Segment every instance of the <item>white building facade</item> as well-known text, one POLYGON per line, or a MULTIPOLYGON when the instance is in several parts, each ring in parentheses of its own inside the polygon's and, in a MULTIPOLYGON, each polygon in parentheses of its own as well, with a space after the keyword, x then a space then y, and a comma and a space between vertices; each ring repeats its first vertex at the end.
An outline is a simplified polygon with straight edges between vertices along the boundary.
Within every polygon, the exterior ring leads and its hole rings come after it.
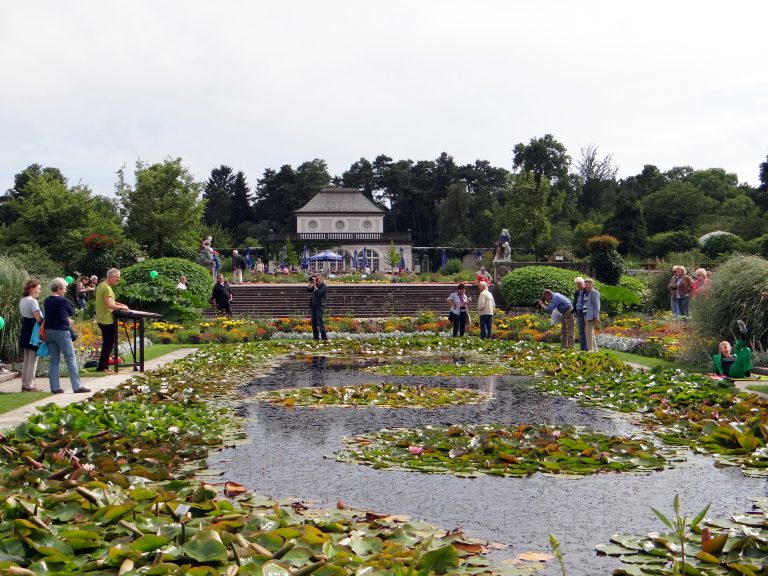
POLYGON ((343 257, 343 262, 331 263, 331 270, 352 269, 356 253, 358 269, 363 267, 363 251, 365 251, 368 266, 372 272, 390 270, 389 254, 393 243, 398 255, 402 255, 406 270, 413 270, 410 231, 403 233, 388 233, 384 231, 384 212, 355 188, 324 188, 304 206, 295 211, 297 221, 296 234, 291 236, 291 240, 300 256, 306 246, 310 255, 328 248, 343 257))

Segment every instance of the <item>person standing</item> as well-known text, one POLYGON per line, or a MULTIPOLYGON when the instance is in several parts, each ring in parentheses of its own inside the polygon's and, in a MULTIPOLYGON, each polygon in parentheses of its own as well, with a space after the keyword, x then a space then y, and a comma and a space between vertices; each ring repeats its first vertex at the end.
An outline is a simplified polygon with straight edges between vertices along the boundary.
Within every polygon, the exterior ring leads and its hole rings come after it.
POLYGON ((246 262, 244 257, 239 254, 238 250, 234 249, 232 253, 233 282, 234 283, 243 283, 243 272, 247 267, 246 262))
POLYGON ((692 297, 702 294, 706 295, 709 289, 710 283, 707 272, 704 268, 700 268, 695 270, 694 274, 696 278, 693 283, 692 290, 692 297))
POLYGON ((196 262, 207 269, 214 279, 216 278, 214 257, 214 253, 209 240, 204 240, 202 243, 200 248, 196 257, 196 262))
POLYGON ((61 355, 66 362, 73 393, 89 393, 90 389, 83 387, 80 381, 72 338, 71 324, 75 313, 73 306, 66 297, 67 282, 62 278, 54 278, 51 282, 51 295, 44 300, 45 320, 45 340, 48 347, 50 360, 49 377, 50 390, 54 394, 64 393, 60 386, 60 369, 61 355))
POLYGON ((565 349, 572 348, 574 343, 574 329, 573 306, 570 300, 560 293, 552 291, 551 289, 545 289, 542 294, 539 304, 546 312, 551 313, 556 310, 561 314, 561 332, 560 336, 561 344, 561 348, 565 349))
POLYGON ((186 276, 181 276, 179 277, 179 281, 176 287, 178 291, 179 290, 187 290, 187 280, 186 276))
POLYGON ((451 305, 451 314, 453 325, 452 337, 464 336, 466 327, 469 323, 469 318, 467 305, 468 303, 468 298, 465 293, 465 283, 460 283, 457 288, 457 291, 453 293, 447 298, 447 302, 451 305))
POLYGON ((232 292, 229 284, 224 279, 223 274, 218 274, 216 278, 217 281, 213 288, 210 302, 215 303, 219 312, 224 312, 226 316, 231 316, 232 314, 231 308, 232 292))
POLYGON ((480 281, 478 285, 480 290, 478 298, 477 307, 479 317, 480 333, 480 338, 492 339, 492 329, 495 307, 495 299, 488 288, 488 284, 484 281, 480 281))
POLYGON ((38 358, 37 353, 38 346, 30 343, 33 331, 36 324, 42 323, 43 319, 38 300, 41 290, 40 282, 32 278, 25 285, 19 307, 22 323, 20 334, 20 347, 23 354, 21 372, 22 392, 38 392, 43 390, 35 386, 35 377, 38 358))
POLYGON ((668 284, 668 288, 670 295, 672 312, 673 316, 688 316, 691 294, 693 290, 693 282, 691 278, 687 276, 685 267, 681 266, 672 266, 673 275, 668 284))
POLYGON ((86 306, 86 302, 89 291, 89 278, 86 276, 81 276, 78 281, 76 285, 76 299, 77 305, 80 310, 85 310, 86 306))
POLYGON ((584 293, 585 311, 585 335, 587 343, 587 351, 596 351, 598 350, 595 338, 595 328, 600 316, 600 307, 601 305, 599 292, 594 287, 594 282, 591 278, 587 278, 584 282, 584 293))
POLYGON ((314 340, 328 340, 323 318, 326 301, 327 287, 323 280, 322 274, 318 274, 310 278, 310 283, 307 290, 312 293, 309 306, 311 310, 311 320, 314 340))
POLYGON ((110 356, 114 347, 117 327, 114 318, 114 310, 128 310, 129 306, 116 302, 113 287, 120 281, 121 273, 119 269, 113 268, 107 271, 106 279, 97 286, 95 292, 95 302, 96 320, 102 335, 102 342, 97 371, 102 372, 108 370, 110 356))
POLYGON ((573 296, 574 312, 579 338, 579 346, 582 351, 588 351, 585 329, 585 317, 586 309, 585 304, 584 281, 583 277, 576 277, 574 281, 576 285, 576 289, 573 296))

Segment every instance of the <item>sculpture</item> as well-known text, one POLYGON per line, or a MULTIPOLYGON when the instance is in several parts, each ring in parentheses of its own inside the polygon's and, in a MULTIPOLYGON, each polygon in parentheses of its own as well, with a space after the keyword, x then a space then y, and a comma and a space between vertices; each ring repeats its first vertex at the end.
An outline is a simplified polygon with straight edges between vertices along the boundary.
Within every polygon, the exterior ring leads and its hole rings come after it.
POLYGON ((510 237, 507 229, 502 229, 497 245, 494 261, 511 261, 511 249, 509 242, 510 237))

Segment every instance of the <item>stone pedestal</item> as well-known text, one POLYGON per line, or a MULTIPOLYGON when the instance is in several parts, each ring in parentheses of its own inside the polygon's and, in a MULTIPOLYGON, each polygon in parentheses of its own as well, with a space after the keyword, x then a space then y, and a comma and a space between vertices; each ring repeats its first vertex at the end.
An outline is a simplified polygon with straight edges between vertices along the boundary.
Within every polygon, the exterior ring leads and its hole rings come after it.
POLYGON ((503 260, 493 260, 494 271, 493 276, 496 287, 500 289, 501 282, 506 275, 512 270, 511 262, 503 260))

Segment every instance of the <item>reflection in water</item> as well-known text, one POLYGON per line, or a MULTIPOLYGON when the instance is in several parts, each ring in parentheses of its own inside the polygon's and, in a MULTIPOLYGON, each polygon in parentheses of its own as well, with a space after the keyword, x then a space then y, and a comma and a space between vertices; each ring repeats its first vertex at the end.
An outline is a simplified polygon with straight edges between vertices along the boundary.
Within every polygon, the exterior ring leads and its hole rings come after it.
MULTIPOLYGON (((570 399, 543 395, 531 387, 531 379, 513 376, 470 378, 391 377, 361 372, 356 368, 376 362, 317 356, 284 363, 268 376, 243 387, 245 397, 262 390, 317 385, 352 385, 382 381, 478 389, 493 394, 493 399, 485 404, 434 409, 336 408, 292 408, 263 403, 246 403, 248 445, 228 448, 211 456, 209 466, 226 471, 225 478, 245 484, 255 492, 275 497, 314 500, 331 505, 339 499, 354 507, 411 515, 446 528, 462 527, 469 535, 512 544, 514 553, 530 550, 547 550, 548 533, 556 533, 571 565, 577 574, 608 574, 618 561, 595 557, 593 546, 608 540, 615 532, 644 532, 661 528, 649 507, 668 510, 676 493, 689 516, 712 502, 709 516, 724 516, 747 509, 746 496, 764 494, 763 480, 744 478, 737 468, 715 469, 709 457, 688 455, 688 462, 681 467, 649 475, 600 475, 579 479, 539 474, 524 479, 485 477, 471 479, 387 470, 339 463, 325 457, 342 448, 341 437, 387 428, 472 423, 494 423, 511 425, 523 422, 584 425, 609 434, 631 435, 643 431, 608 411, 582 408, 570 399)), ((544 574, 558 573, 549 566, 544 574)))

